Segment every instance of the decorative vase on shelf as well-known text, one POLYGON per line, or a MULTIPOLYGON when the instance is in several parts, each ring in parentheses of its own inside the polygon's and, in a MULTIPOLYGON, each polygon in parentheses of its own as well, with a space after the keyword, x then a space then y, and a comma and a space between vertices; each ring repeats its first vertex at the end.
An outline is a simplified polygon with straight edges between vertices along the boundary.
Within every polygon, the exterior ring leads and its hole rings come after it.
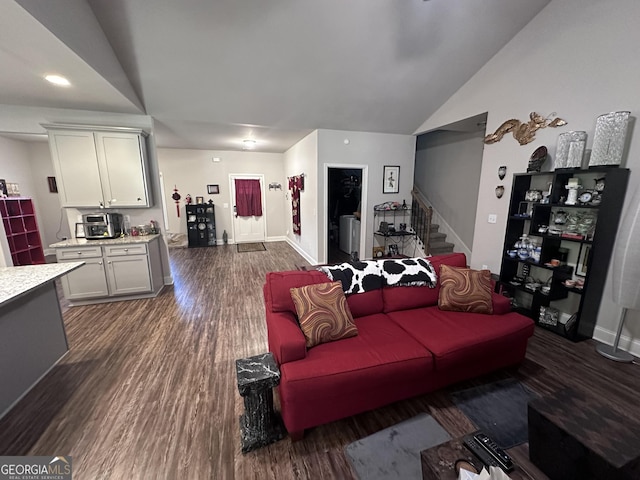
POLYGON ((620 111, 602 115, 597 118, 593 146, 589 162, 589 166, 620 166, 624 152, 630 113, 629 111, 620 111))
POLYGON ((554 161, 554 169, 577 168, 581 167, 587 139, 587 133, 583 131, 571 131, 559 135, 555 158, 554 161))
POLYGON ((540 172, 543 165, 547 158, 548 152, 546 146, 540 146, 533 152, 529 160, 528 165, 527 172, 540 172))

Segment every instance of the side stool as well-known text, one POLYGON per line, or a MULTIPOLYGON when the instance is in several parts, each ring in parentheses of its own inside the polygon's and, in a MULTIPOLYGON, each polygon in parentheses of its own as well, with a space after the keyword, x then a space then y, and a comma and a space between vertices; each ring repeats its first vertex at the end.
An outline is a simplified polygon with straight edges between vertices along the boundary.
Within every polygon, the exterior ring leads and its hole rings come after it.
POLYGON ((250 357, 236 360, 237 381, 239 393, 244 399, 245 412, 240 417, 242 453, 246 453, 253 450, 267 445, 283 438, 286 433, 283 423, 278 413, 274 411, 272 389, 280 383, 280 371, 271 352, 250 357))

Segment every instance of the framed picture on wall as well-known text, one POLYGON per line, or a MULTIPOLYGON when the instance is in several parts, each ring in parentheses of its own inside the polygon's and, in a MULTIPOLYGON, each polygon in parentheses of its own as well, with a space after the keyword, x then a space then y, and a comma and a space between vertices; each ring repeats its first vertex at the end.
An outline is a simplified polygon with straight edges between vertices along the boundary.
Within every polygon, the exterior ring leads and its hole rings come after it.
POLYGON ((383 166, 383 193, 388 194, 399 193, 399 176, 400 166, 383 166))
POLYGON ((52 176, 48 176, 47 179, 50 194, 51 193, 58 193, 56 178, 52 176))
POLYGON ((219 185, 213 184, 209 185, 207 185, 207 193, 210 194, 219 194, 219 185))

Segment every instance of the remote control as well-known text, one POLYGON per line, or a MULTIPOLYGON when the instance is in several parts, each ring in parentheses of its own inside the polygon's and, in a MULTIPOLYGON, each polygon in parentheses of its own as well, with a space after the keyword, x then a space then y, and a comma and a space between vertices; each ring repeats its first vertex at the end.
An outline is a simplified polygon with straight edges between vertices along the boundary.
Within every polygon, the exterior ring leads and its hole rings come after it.
POLYGON ((509 455, 500 448, 484 433, 479 431, 472 434, 465 436, 463 442, 467 448, 487 466, 493 466, 501 468, 504 472, 511 472, 514 468, 512 460, 509 455))

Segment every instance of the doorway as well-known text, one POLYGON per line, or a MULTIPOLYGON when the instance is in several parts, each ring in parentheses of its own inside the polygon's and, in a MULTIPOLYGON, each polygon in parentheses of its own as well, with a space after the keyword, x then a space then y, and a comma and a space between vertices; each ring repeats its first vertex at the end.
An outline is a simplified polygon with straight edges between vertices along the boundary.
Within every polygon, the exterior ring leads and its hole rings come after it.
POLYGON ((233 207, 231 210, 231 221, 233 228, 233 239, 234 243, 262 242, 266 241, 266 226, 265 213, 266 211, 264 185, 264 176, 260 174, 232 174, 229 175, 230 191, 230 200, 233 207), (259 182, 259 193, 262 211, 260 215, 251 215, 241 216, 237 215, 236 192, 236 180, 251 180, 259 182))
POLYGON ((361 247, 361 224, 360 220, 362 196, 362 186, 363 170, 359 168, 346 168, 328 167, 327 198, 327 263, 339 263, 348 261, 353 258, 359 258, 361 247))

